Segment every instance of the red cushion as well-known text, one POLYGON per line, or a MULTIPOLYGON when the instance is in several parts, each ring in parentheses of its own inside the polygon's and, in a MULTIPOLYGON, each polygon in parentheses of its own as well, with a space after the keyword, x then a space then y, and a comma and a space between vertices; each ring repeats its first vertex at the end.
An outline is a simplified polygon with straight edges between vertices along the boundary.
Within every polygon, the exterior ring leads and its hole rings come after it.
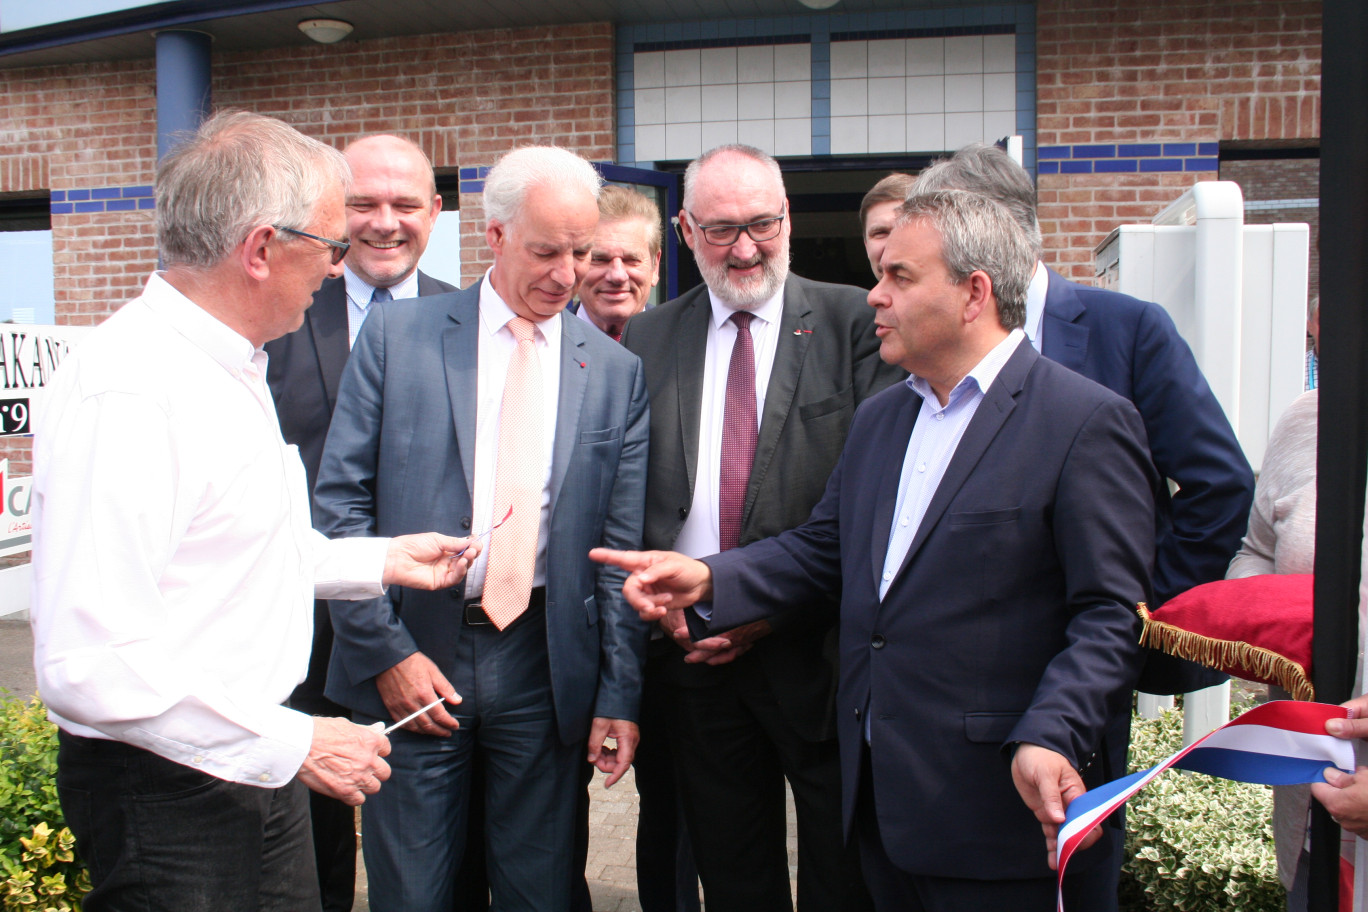
POLYGON ((1315 698, 1310 674, 1313 619, 1313 575, 1270 574, 1208 583, 1182 593, 1152 612, 1142 603, 1138 609, 1145 623, 1141 643, 1244 679, 1279 685, 1301 701, 1315 698))

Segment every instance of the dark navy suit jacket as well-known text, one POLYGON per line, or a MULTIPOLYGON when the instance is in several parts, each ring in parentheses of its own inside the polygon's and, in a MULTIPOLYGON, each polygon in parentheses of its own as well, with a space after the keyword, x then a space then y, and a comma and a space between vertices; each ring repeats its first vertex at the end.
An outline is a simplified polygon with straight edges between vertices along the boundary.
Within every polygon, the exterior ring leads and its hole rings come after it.
POLYGON ((922 401, 905 383, 873 396, 855 415, 841 460, 807 523, 775 537, 709 558, 714 584, 712 633, 823 595, 840 598, 840 674, 837 715, 847 834, 853 818, 866 720, 869 724, 872 784, 883 843, 893 863, 914 874, 977 879, 1050 877, 1041 829, 1011 784, 1009 744, 1020 741, 1051 747, 1082 769, 1089 788, 1124 773, 1125 726, 1116 744, 1117 721, 1128 719, 1139 659, 1136 602, 1147 598, 1152 562, 1155 477, 1140 418, 1129 402, 1039 355, 1023 340, 988 390, 948 466, 903 564, 881 602, 878 592, 906 447, 922 401))
MULTIPOLYGON (((1153 586, 1156 605, 1195 586, 1223 578, 1246 530, 1253 494, 1254 476, 1226 416, 1172 320, 1160 306, 1121 294, 1072 283, 1051 270, 1042 324, 1043 354, 1104 386, 1134 403, 1144 423, 1154 467, 1161 477, 1174 481, 1179 488, 1171 498, 1166 487, 1160 491, 1157 507, 1157 548, 1153 586)), ((1179 693, 1221 682, 1225 675, 1151 654, 1140 689, 1154 693, 1179 693)))

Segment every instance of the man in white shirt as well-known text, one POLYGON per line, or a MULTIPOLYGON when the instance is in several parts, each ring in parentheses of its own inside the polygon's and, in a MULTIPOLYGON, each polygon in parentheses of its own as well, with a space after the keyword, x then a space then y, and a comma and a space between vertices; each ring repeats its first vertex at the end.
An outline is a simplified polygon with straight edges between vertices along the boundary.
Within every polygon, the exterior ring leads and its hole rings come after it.
MULTIPOLYGON (((266 344, 269 359, 267 375, 285 441, 299 447, 311 496, 343 368, 373 300, 406 299, 456 290, 417 269, 443 201, 436 191, 433 168, 420 148, 408 139, 393 135, 372 135, 355 140, 342 151, 353 173, 346 204, 347 231, 351 244, 342 265, 342 275, 323 280, 300 328, 266 344)), ((324 912, 351 912, 356 876, 356 828, 352 808, 315 792, 310 798, 315 852, 324 912)), ((315 602, 313 641, 308 675, 290 696, 290 707, 313 714, 345 717, 347 711, 325 697, 324 690, 333 637, 326 599, 315 602)))
POLYGON ((434 534, 330 543, 311 528, 302 466, 297 451, 282 440, 266 380, 265 342, 299 326, 315 288, 342 259, 347 165, 337 152, 273 119, 243 112, 218 115, 162 162, 157 178, 157 240, 166 269, 72 353, 55 377, 34 435, 34 629, 37 684, 59 729, 58 793, 95 887, 86 899, 87 909, 317 910, 305 786, 358 806, 388 777, 386 737, 338 718, 314 718, 281 705, 307 669, 313 595, 372 598, 390 584, 439 589, 459 582, 479 543, 434 534))

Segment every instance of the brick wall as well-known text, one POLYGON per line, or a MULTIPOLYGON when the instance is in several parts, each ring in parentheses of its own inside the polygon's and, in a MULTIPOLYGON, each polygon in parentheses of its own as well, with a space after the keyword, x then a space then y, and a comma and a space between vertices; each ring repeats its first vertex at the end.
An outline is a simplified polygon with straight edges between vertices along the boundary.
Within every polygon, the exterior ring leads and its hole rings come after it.
MULTIPOLYGON (((395 131, 409 134, 422 145, 439 170, 487 166, 513 146, 534 142, 562 144, 593 160, 612 160, 614 136, 613 26, 597 24, 462 33, 296 47, 268 52, 215 54, 211 79, 215 107, 235 106, 280 117, 305 132, 340 147, 365 132, 395 131)), ((56 309, 58 323, 96 324, 133 295, 156 264, 150 196, 156 159, 155 65, 149 60, 0 70, 0 192, 51 191, 56 309)), ((462 183, 462 276, 441 277, 463 285, 477 278, 490 262, 484 240, 479 180, 462 183)), ((0 441, 0 457, 10 456, 14 474, 29 472, 28 440, 0 441)))
POLYGON ((1125 0, 1039 0, 1037 8, 1037 92, 1040 210, 1047 262, 1076 279, 1092 279, 1092 249, 1117 223, 1148 220, 1195 181, 1217 178, 1216 144, 1229 141, 1283 143, 1312 140, 1319 136, 1320 0, 1152 0, 1143 4, 1125 0))
MULTIPOLYGON (((213 73, 214 104, 241 107, 282 118, 307 133, 339 146, 361 134, 389 130, 407 133, 423 147, 438 170, 487 166, 514 146, 540 142, 563 145, 594 161, 612 160, 614 147, 613 32, 609 23, 458 33, 297 48, 272 53, 216 55, 213 73)), ((478 278, 491 261, 485 244, 480 182, 464 182, 460 196, 463 286, 478 278)))

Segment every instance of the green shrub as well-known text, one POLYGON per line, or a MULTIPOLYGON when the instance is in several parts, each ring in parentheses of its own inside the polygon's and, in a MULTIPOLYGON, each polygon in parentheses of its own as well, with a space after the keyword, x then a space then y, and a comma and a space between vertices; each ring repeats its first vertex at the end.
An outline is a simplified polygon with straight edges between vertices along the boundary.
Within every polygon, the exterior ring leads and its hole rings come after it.
POLYGON ((5 878, 0 887, 0 910, 34 912, 81 912, 81 899, 90 889, 88 872, 74 857, 74 838, 65 825, 56 791, 57 729, 47 720, 45 706, 36 698, 28 703, 11 697, 0 702, 0 875, 5 878))
MULTIPOLYGON (((1126 862, 1122 869, 1121 908, 1127 912, 1178 910, 1185 912, 1216 912, 1223 909, 1244 912, 1281 912, 1285 907, 1284 891, 1278 879, 1272 827, 1272 792, 1268 787, 1175 770, 1163 773, 1127 802, 1126 862)), ((1182 748, 1182 712, 1170 711, 1155 720, 1133 718, 1129 771, 1148 769, 1182 748)), ((1247 704, 1232 708, 1235 715, 1249 708, 1247 704)))

